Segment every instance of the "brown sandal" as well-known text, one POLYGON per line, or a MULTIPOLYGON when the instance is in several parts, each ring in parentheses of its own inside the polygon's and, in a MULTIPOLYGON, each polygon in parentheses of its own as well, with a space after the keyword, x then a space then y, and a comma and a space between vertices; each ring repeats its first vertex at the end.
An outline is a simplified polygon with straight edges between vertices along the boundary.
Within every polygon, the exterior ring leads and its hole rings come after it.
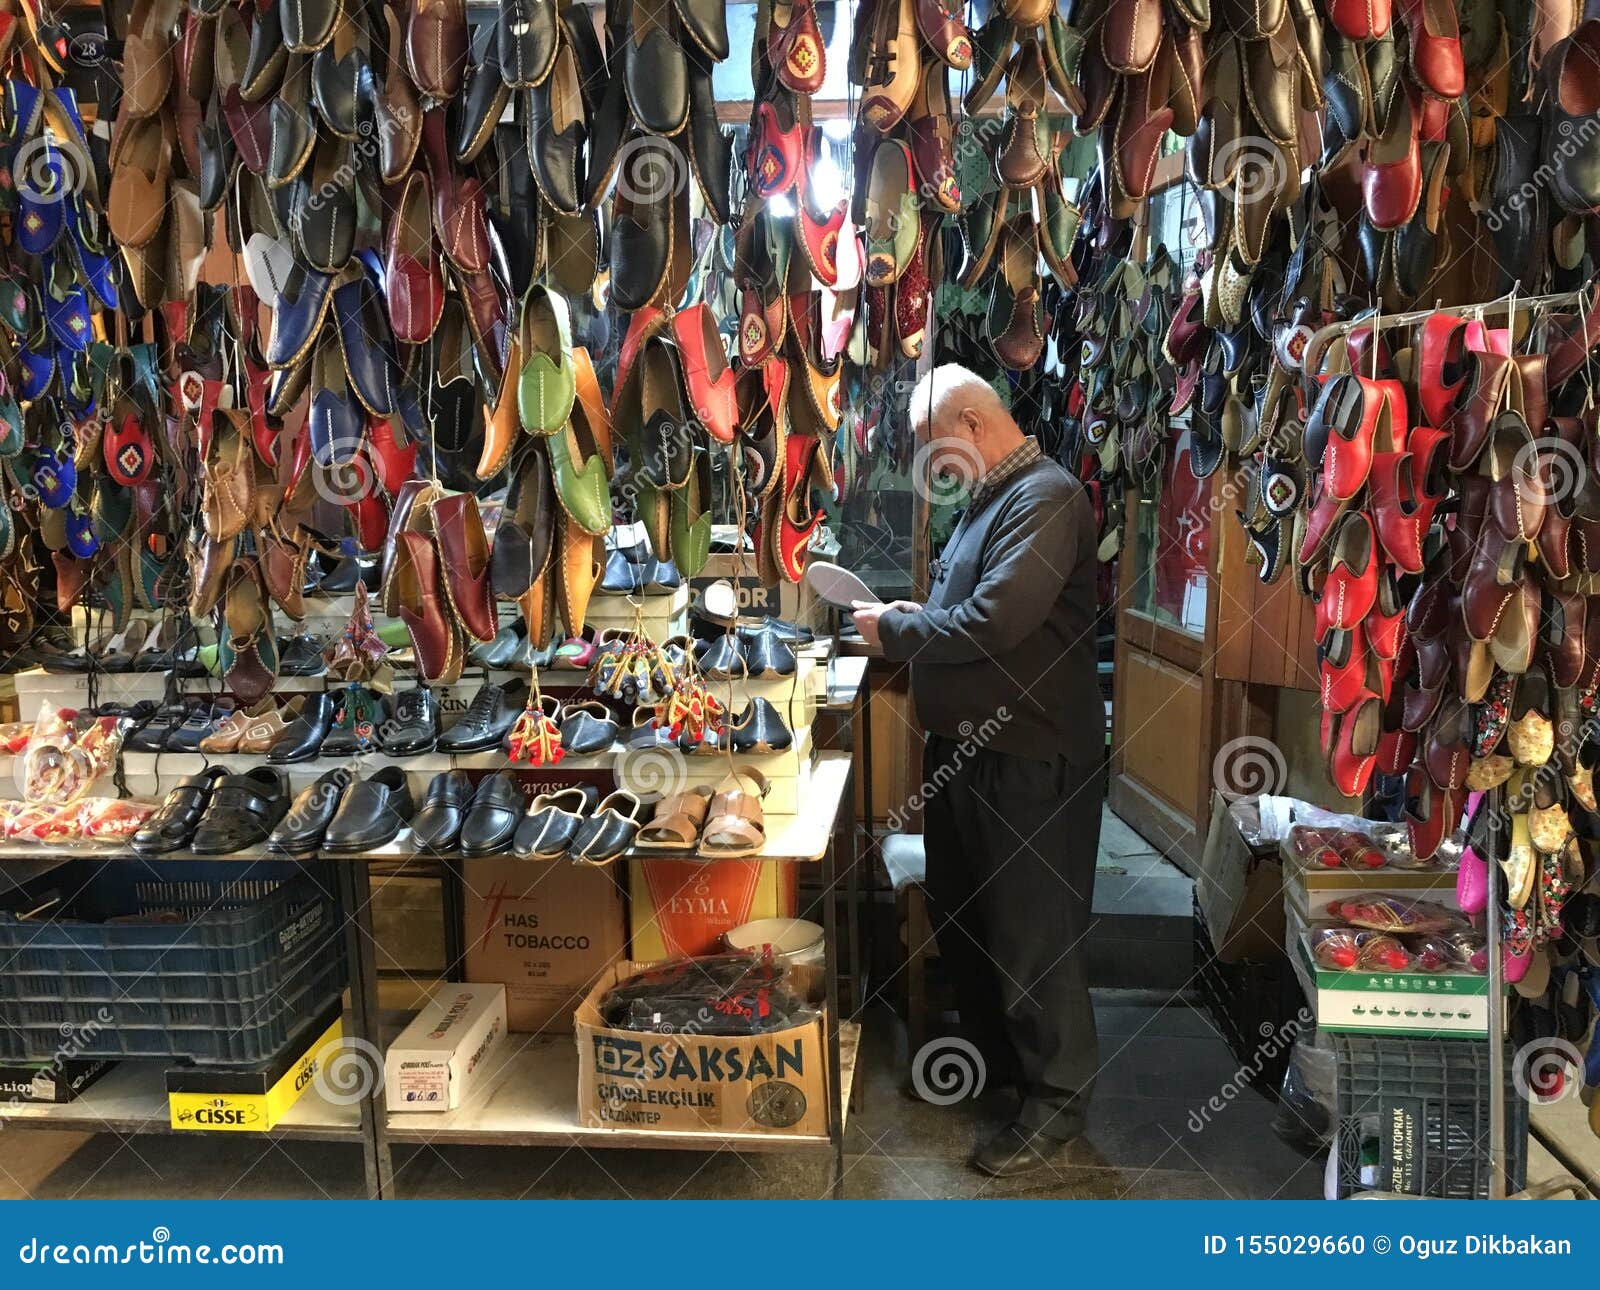
POLYGON ((640 833, 635 845, 637 850, 684 852, 695 851, 702 827, 708 818, 713 799, 712 789, 705 786, 698 786, 662 799, 657 805, 651 821, 640 833))
POLYGON ((757 771, 742 768, 733 774, 734 786, 719 791, 711 803, 708 819, 701 837, 699 852, 704 858, 715 859, 749 857, 760 852, 766 841, 765 823, 762 801, 771 787, 766 778, 757 771), (737 782, 745 778, 755 784, 757 791, 751 794, 737 782))

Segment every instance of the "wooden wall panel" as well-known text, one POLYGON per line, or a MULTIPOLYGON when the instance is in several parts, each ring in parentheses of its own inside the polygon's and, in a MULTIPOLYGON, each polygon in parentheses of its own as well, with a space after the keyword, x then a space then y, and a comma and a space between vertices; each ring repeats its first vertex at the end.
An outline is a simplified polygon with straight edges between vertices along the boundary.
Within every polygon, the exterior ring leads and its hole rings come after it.
POLYGON ((1172 666, 1152 656, 1131 649, 1119 651, 1116 723, 1118 768, 1190 820, 1198 818, 1200 810, 1199 786, 1201 779, 1196 767, 1196 750, 1207 746, 1202 729, 1202 683, 1199 675, 1172 666))
MULTIPOLYGON (((1217 678, 1261 684, 1313 690, 1318 686, 1313 627, 1315 611, 1310 599, 1300 596, 1289 569, 1271 586, 1261 584, 1255 568, 1246 563, 1247 540, 1234 515, 1232 505, 1216 504, 1211 529, 1216 575, 1211 584, 1216 601, 1214 646, 1217 678)), ((1237 477, 1215 478, 1213 488, 1226 496, 1241 487, 1237 477)))

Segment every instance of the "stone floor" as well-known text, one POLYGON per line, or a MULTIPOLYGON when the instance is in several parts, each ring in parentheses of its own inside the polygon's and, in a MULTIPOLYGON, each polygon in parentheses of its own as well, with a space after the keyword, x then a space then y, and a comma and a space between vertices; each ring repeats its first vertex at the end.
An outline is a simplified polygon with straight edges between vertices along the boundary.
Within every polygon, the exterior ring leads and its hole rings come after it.
MULTIPOLYGON (((1008 1106, 995 1096, 942 1108, 911 1101, 900 1093, 906 1067, 904 1028, 887 1004, 869 1007, 847 1141, 845 1192, 851 1198, 1029 1197, 1034 1198, 1313 1198, 1321 1195, 1322 1166, 1281 1144, 1271 1131, 1274 1104, 1250 1090, 1226 1097, 1239 1068, 1205 1013, 1180 989, 1187 974, 1162 976, 1170 988, 1096 991, 1102 1070, 1087 1134, 1057 1167, 1003 1183, 977 1175, 964 1162, 978 1141, 1004 1124, 1008 1106), (1216 1094, 1224 1109, 1206 1120, 1200 1110, 1216 1094)), ((0 1133, 0 1197, 357 1197, 363 1188, 360 1153, 346 1145, 157 1137, 85 1136, 12 1129, 0 1133)), ((814 1198, 829 1194, 832 1161, 819 1155, 425 1147, 396 1149, 399 1193, 414 1198, 622 1197, 651 1198, 814 1198)), ((1188 880, 1108 811, 1102 829, 1095 913, 1118 916, 1141 937, 1170 921, 1181 946, 1189 910, 1188 880)))
MULTIPOLYGON (((903 1040, 898 1023, 885 1008, 868 1014, 858 1101, 848 1132, 845 1191, 851 1198, 1231 1198, 1313 1198, 1320 1195, 1321 1166, 1282 1145, 1271 1132, 1272 1104, 1253 1092, 1242 1092, 1196 1133, 1191 1115, 1236 1074, 1236 1065, 1204 1014, 1179 1001, 1160 1007, 1107 991, 1096 998, 1104 1067, 1088 1134, 1059 1166, 1028 1178, 999 1182, 968 1170, 964 1159, 982 1135, 1002 1125, 1006 1106, 993 1096, 943 1109, 914 1102, 902 1096, 903 1040)), ((363 1174, 357 1151, 344 1145, 155 1137, 127 1138, 9 1130, 0 1135, 0 1197, 280 1198, 357 1197, 363 1174)), ((417 1147, 396 1150, 399 1194, 416 1198, 622 1197, 645 1198, 816 1198, 829 1192, 830 1161, 815 1155, 417 1147)))

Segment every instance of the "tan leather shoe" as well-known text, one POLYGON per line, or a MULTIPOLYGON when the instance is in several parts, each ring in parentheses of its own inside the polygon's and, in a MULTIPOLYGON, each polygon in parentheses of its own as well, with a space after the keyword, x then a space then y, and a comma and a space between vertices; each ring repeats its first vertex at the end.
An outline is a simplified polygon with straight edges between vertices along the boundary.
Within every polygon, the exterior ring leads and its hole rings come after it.
POLYGON ((264 700, 260 716, 252 716, 238 740, 234 751, 240 753, 266 754, 281 737, 297 714, 297 708, 304 700, 296 699, 286 709, 280 709, 264 700))
POLYGON ((206 530, 215 542, 227 542, 237 537, 255 515, 255 484, 253 452, 250 442, 247 418, 243 412, 219 409, 215 414, 212 440, 202 465, 204 485, 203 507, 206 530))
POLYGON ((270 713, 277 713, 276 705, 269 696, 251 710, 236 709, 223 721, 213 733, 201 739, 198 745, 200 751, 210 754, 231 754, 241 751, 240 744, 247 731, 270 713))
POLYGON ((512 330, 509 338, 505 365, 494 405, 485 407, 483 448, 475 473, 479 479, 490 479, 501 471, 518 439, 522 428, 519 414, 518 387, 523 358, 518 333, 512 330))
POLYGON ((604 539, 590 535, 572 518, 564 513, 559 542, 559 563, 560 581, 557 591, 557 605, 563 628, 569 638, 578 635, 582 630, 588 605, 602 572, 604 539))

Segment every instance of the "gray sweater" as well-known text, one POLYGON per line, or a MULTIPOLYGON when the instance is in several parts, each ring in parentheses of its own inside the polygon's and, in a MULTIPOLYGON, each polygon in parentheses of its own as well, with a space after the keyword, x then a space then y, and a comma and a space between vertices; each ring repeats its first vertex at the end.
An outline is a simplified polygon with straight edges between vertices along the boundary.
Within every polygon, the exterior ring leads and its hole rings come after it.
POLYGON ((1023 758, 1064 759, 1081 766, 1098 763, 1104 748, 1104 717, 1096 666, 1096 525, 1084 487, 1060 465, 1042 457, 1016 472, 965 514, 943 550, 925 608, 917 612, 890 610, 881 615, 880 632, 886 658, 911 663, 912 692, 920 722, 927 731, 1023 758))

